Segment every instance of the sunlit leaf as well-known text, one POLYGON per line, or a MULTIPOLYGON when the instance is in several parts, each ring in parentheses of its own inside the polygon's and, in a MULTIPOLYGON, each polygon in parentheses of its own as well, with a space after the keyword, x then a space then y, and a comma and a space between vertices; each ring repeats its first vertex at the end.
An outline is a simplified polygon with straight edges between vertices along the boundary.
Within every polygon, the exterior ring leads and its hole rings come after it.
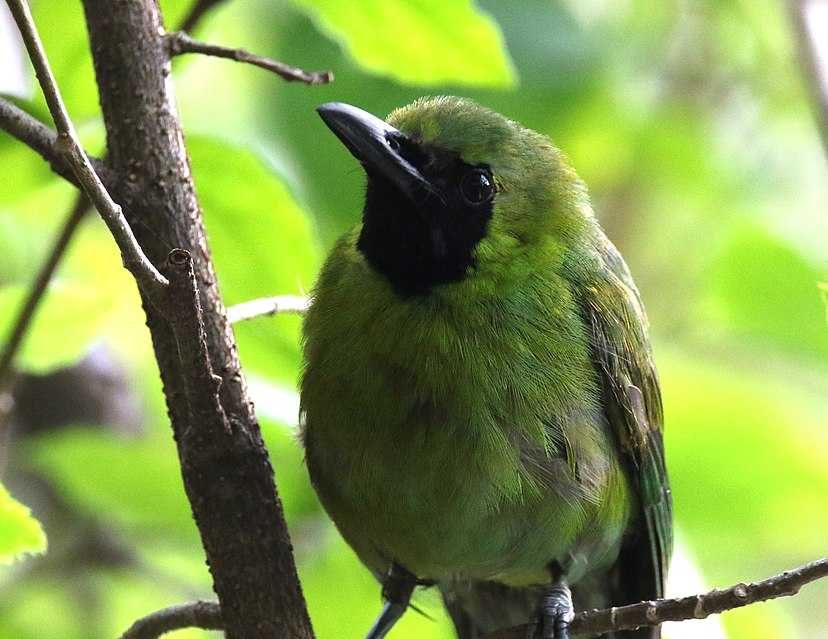
POLYGON ((357 62, 370 71, 390 76, 402 82, 421 85, 456 84, 501 87, 507 87, 516 83, 516 76, 498 27, 494 20, 468 0, 408 0, 394 3, 381 0, 368 0, 360 2, 341 2, 337 0, 292 0, 299 6, 305 9, 330 36, 342 43, 357 62))
POLYGON ((31 514, 28 508, 14 499, 2 484, 0 484, 0 565, 9 563, 26 554, 45 552, 47 545, 46 536, 40 524, 31 514))

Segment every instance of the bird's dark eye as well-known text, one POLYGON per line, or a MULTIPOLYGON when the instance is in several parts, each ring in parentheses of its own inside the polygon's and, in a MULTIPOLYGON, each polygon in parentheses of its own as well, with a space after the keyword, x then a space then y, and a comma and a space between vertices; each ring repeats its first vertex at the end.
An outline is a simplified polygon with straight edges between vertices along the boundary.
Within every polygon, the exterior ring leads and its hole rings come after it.
POLYGON ((463 197, 468 203, 475 206, 488 202, 493 198, 495 190, 494 182, 490 173, 483 169, 472 169, 464 174, 460 183, 460 190, 463 197))

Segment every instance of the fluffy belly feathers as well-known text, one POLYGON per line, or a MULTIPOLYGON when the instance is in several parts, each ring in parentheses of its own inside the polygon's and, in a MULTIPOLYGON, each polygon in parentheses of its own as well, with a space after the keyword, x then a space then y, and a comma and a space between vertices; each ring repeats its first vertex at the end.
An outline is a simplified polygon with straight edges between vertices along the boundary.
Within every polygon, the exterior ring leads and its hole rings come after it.
POLYGON ((627 499, 610 499, 614 491, 627 491, 621 469, 607 462, 600 428, 582 415, 581 436, 569 454, 577 454, 578 478, 563 446, 551 441, 549 450, 526 453, 527 441, 497 422, 509 416, 486 410, 467 411, 455 405, 459 391, 436 397, 417 397, 416 383, 400 370, 368 373, 361 388, 329 376, 317 382, 327 401, 306 401, 315 380, 312 366, 306 375, 304 402, 304 434, 309 472, 322 501, 346 540, 375 573, 383 574, 394 561, 424 580, 478 579, 495 580, 512 585, 544 584, 549 562, 576 563, 583 554, 606 554, 610 562, 628 514, 616 506, 627 499), (616 511, 605 507, 615 503, 616 511))

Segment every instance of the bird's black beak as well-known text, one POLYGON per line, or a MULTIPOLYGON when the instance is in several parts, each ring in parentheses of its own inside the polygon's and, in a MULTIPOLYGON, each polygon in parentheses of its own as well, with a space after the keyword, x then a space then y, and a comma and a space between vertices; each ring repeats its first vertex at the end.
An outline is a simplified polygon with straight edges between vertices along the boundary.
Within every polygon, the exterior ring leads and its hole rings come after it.
POLYGON ((344 103, 332 102, 317 107, 317 111, 327 126, 332 130, 348 149, 363 165, 367 172, 381 175, 397 187, 404 194, 418 202, 428 196, 433 190, 430 184, 419 171, 402 153, 403 147, 410 147, 413 143, 402 133, 382 120, 356 107, 344 103))

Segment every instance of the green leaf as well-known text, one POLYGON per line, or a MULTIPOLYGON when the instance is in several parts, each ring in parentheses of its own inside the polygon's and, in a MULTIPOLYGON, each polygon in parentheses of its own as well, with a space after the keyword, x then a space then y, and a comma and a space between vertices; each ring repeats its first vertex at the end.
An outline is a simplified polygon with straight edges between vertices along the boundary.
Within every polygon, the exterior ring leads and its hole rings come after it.
POLYGON ((506 50, 503 37, 495 21, 469 0, 411 0, 393 3, 382 0, 366 0, 359 2, 343 2, 339 0, 293 0, 297 5, 306 10, 329 36, 340 42, 360 65, 372 72, 392 77, 404 83, 419 85, 452 84, 493 87, 510 87, 516 84, 516 73, 506 50))
POLYGON ((764 343, 807 358, 823 361, 828 354, 828 330, 825 324, 825 309, 820 299, 819 281, 824 274, 791 245, 755 224, 737 224, 708 272, 708 297, 704 302, 708 317, 705 330, 717 324, 732 334, 764 343))
POLYGON ((40 524, 31 514, 28 508, 14 499, 1 483, 0 486, 0 565, 8 564, 25 554, 45 552, 47 545, 46 536, 40 524))
MULTIPOLYGON (((755 363, 740 361, 738 356, 720 354, 714 359, 705 360, 698 349, 690 355, 656 347, 665 405, 665 436, 676 523, 708 583, 719 586, 767 576, 825 555, 825 530, 828 525, 828 468, 824 462, 828 454, 828 435, 825 430, 825 417, 828 412, 828 379, 807 372, 811 391, 805 389, 791 365, 771 362, 761 350, 755 363)), ((828 594, 827 584, 815 583, 796 598, 746 607, 721 617, 730 638, 819 636, 820 632, 792 632, 792 626, 828 594)), ((807 627, 824 628, 817 619, 807 627)))
MULTIPOLYGON (((94 212, 89 214, 76 231, 68 250, 35 314, 15 363, 19 369, 41 372, 68 364, 78 359, 95 339, 108 337, 118 350, 132 356, 147 351, 149 342, 143 323, 137 289, 131 277, 123 267, 116 245, 105 225, 94 212)), ((17 316, 38 269, 45 260, 55 238, 62 227, 75 193, 69 185, 52 176, 42 185, 34 184, 29 192, 7 208, 0 203, 0 335, 6 335, 17 316)))
MULTIPOLYGON (((291 293, 306 294, 312 285, 319 262, 316 240, 307 216, 295 201, 279 177, 254 154, 248 150, 215 140, 201 137, 190 137, 188 145, 200 200, 204 211, 206 227, 222 293, 228 305, 256 298, 291 293)), ((301 322, 299 317, 277 316, 245 321, 235 326, 242 360, 245 367, 269 377, 293 384, 297 377, 299 365, 299 330, 301 322)))
POLYGON ((777 569, 780 563, 794 565, 824 554, 824 531, 828 525, 828 466, 828 436, 824 427, 827 408, 824 389, 828 381, 815 377, 815 391, 805 393, 787 367, 775 366, 764 357, 754 372, 736 362, 707 361, 657 348, 665 406, 667 455, 677 520, 706 575, 721 583, 744 578, 751 567, 757 575, 777 569))

